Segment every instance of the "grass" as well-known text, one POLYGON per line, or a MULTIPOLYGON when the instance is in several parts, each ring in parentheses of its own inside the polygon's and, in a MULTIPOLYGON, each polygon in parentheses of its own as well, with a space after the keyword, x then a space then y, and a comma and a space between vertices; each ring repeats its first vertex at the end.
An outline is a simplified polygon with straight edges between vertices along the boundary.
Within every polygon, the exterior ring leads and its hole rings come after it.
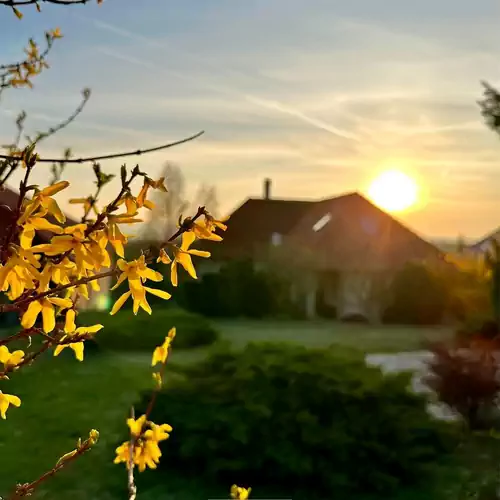
POLYGON ((102 488, 106 491, 125 479, 124 471, 112 470, 113 449, 123 436, 124 428, 124 418, 130 406, 137 398, 139 391, 148 386, 150 375, 148 366, 124 364, 111 355, 89 357, 83 364, 67 356, 59 358, 46 358, 12 375, 8 390, 22 398, 22 407, 8 409, 8 418, 0 427, 1 458, 0 492, 7 493, 15 483, 29 482, 51 468, 60 456, 74 448, 78 437, 87 437, 90 429, 95 428, 101 432, 102 440, 96 448, 40 487, 39 494, 47 493, 48 497, 56 491, 65 498, 107 498, 99 494, 102 488))
POLYGON ((453 334, 453 329, 446 327, 417 327, 405 326, 350 324, 331 321, 282 321, 220 320, 215 322, 216 328, 220 331, 222 339, 230 341, 236 347, 241 347, 250 341, 271 341, 293 343, 298 343, 312 348, 317 347, 324 347, 334 344, 360 349, 367 353, 390 353, 420 350, 425 347, 426 342, 450 339, 453 334))
MULTIPOLYGON (((7 421, 0 421, 0 495, 9 493, 16 483, 32 481, 51 468, 61 455, 73 449, 79 436, 86 438, 90 429, 95 428, 101 432, 101 439, 97 447, 54 477, 43 483, 37 492, 38 498, 69 498, 73 500, 94 499, 111 500, 126 497, 126 475, 124 466, 113 465, 114 449, 127 436, 125 422, 130 406, 136 402, 141 391, 151 386, 150 356, 145 354, 125 353, 105 353, 88 355, 84 363, 78 363, 67 349, 59 358, 48 356, 12 375, 10 381, 2 384, 1 390, 20 396, 23 402, 21 408, 9 408, 7 421)), ((250 341, 277 341, 301 343, 311 347, 326 346, 335 343, 377 352, 419 349, 423 340, 443 338, 450 333, 443 329, 422 329, 344 325, 331 322, 218 321, 215 326, 220 330, 222 339, 240 347, 250 341)), ((207 493, 202 486, 173 474, 167 478, 157 476, 166 472, 148 471, 138 477, 142 500, 189 500, 208 498, 207 493), (152 490, 145 489, 151 484, 152 490)), ((189 363, 205 357, 208 349, 174 350, 172 363, 189 363)))

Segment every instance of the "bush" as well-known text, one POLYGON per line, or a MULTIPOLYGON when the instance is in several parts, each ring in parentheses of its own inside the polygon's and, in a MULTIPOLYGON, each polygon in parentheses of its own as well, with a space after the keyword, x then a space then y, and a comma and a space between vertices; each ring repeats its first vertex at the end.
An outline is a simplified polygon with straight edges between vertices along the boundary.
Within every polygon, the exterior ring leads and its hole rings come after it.
POLYGON ((431 352, 435 355, 429 363, 429 375, 423 380, 436 394, 439 400, 446 404, 460 415, 471 430, 483 430, 497 426, 500 422, 496 404, 500 393, 500 386, 498 352, 498 342, 477 335, 477 336, 449 346, 440 342, 431 347, 431 352))
MULTIPOLYGON (((207 482, 219 481, 223 484, 248 484, 263 497, 279 491, 280 498, 352 498, 361 493, 385 495, 405 485, 415 485, 428 479, 428 472, 453 444, 450 424, 434 420, 427 414, 425 397, 408 392, 409 375, 384 376, 378 368, 367 367, 361 354, 334 350, 314 350, 270 344, 251 344, 239 354, 226 350, 213 353, 206 361, 180 369, 185 376, 175 380, 157 397, 152 420, 170 423, 175 429, 165 446, 162 466, 197 475, 202 471, 207 482)), ((151 395, 145 393, 140 404, 144 410, 151 395)))
POLYGON ((383 316, 383 321, 387 323, 422 325, 438 324, 442 321, 450 300, 450 293, 442 279, 425 266, 418 264, 409 264, 399 271, 396 275, 389 289, 390 304, 383 316))
POLYGON ((197 313, 212 317, 240 317, 259 318, 284 314, 293 314, 287 283, 268 270, 256 270, 252 262, 242 260, 227 263, 216 273, 205 274, 200 280, 184 282, 177 299, 182 307, 197 313))
POLYGON ((176 326, 178 334, 175 340, 175 348, 191 348, 209 345, 217 341, 217 332, 209 322, 201 316, 178 309, 162 309, 156 308, 152 315, 142 314, 135 316, 131 312, 126 310, 115 316, 111 316, 105 311, 84 311, 79 314, 79 323, 89 325, 98 323, 103 324, 105 328, 96 335, 95 339, 100 347, 117 350, 143 350, 150 351, 163 341, 170 328, 176 326))

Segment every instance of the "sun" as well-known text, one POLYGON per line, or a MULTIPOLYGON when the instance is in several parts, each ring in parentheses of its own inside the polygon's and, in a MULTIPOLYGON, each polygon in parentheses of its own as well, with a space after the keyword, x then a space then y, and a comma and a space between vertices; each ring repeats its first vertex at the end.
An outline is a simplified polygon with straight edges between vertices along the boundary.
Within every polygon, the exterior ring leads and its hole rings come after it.
POLYGON ((390 212, 400 212, 406 210, 412 206, 417 202, 418 194, 418 186, 414 179, 399 170, 390 170, 382 173, 372 182, 368 190, 368 194, 372 201, 381 208, 390 212))

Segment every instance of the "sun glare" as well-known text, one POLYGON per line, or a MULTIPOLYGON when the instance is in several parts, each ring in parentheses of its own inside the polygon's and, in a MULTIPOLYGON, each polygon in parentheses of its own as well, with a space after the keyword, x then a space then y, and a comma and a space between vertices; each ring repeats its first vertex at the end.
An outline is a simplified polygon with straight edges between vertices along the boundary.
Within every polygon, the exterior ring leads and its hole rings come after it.
POLYGON ((372 201, 381 208, 390 212, 398 212, 406 210, 416 203, 418 194, 418 187, 416 183, 412 178, 400 171, 396 170, 392 170, 384 172, 373 181, 368 190, 368 194, 372 201))

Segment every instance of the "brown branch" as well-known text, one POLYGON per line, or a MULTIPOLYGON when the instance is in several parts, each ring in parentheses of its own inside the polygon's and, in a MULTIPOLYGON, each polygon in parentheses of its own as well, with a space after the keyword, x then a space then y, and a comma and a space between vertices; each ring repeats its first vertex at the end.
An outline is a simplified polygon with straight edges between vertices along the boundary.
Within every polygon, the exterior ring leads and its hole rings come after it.
MULTIPOLYGON (((157 385, 153 392, 145 413, 146 417, 146 421, 148 420, 154 407, 158 394, 163 386, 157 385)), ((168 351, 166 360, 162 364, 161 368, 159 372, 160 380, 163 380, 163 378, 167 363, 171 353, 172 349, 169 344, 168 351)))
POLYGON ((58 124, 48 129, 48 131, 43 133, 39 133, 33 141, 29 140, 30 143, 34 142, 38 144, 41 140, 44 140, 70 125, 78 116, 83 110, 87 103, 89 99, 91 94, 90 89, 86 88, 82 91, 82 100, 72 114, 58 124))
POLYGON ((73 282, 64 285, 60 285, 54 288, 38 294, 24 298, 21 300, 12 304, 8 304, 0 305, 0 313, 19 310, 21 308, 34 301, 39 300, 50 295, 56 294, 69 288, 75 287, 82 284, 86 284, 92 281, 115 275, 119 271, 116 267, 111 270, 93 275, 93 276, 82 278, 73 282))
POLYGON ((0 373, 0 379, 5 376, 9 373, 17 370, 22 367, 30 364, 38 357, 49 349, 55 343, 51 341, 48 341, 43 344, 41 348, 25 356, 23 360, 18 364, 14 366, 10 366, 0 373))
MULTIPOLYGON (((114 153, 97 156, 85 157, 76 159, 48 158, 39 158, 36 163, 56 163, 60 162, 71 163, 79 163, 92 162, 125 157, 146 154, 170 148, 193 140, 204 134, 204 131, 201 131, 192 136, 170 143, 146 149, 138 149, 138 150, 121 153, 114 153)), ((0 159, 16 159, 16 156, 4 155, 0 155, 0 159)))
POLYGON ((0 340, 0 346, 9 344, 11 342, 18 339, 31 336, 33 332, 32 329, 24 329, 19 332, 10 336, 0 340))
POLYGON ((40 2, 45 3, 57 5, 84 5, 91 0, 0 0, 0 5, 2 5, 10 7, 28 5, 35 5, 40 2))
POLYGON ((206 214, 206 210, 205 207, 199 207, 196 214, 191 218, 185 219, 183 223, 179 229, 167 240, 165 242, 161 243, 160 247, 162 248, 166 246, 172 242, 185 232, 190 230, 193 224, 197 219, 206 214))
POLYGON ((88 236, 99 227, 99 226, 109 214, 117 209, 117 205, 120 200, 124 194, 128 191, 132 182, 139 174, 139 170, 138 165, 131 173, 130 177, 127 181, 123 182, 122 187, 119 193, 116 197, 107 207, 105 211, 99 214, 95 222, 91 226, 87 228, 85 232, 86 236, 88 236))
POLYGON ((33 492, 39 484, 54 475, 68 464, 91 449, 92 445, 91 440, 86 440, 81 447, 76 449, 74 455, 68 457, 62 461, 57 463, 53 468, 46 472, 36 480, 30 483, 21 484, 17 486, 14 493, 9 498, 9 500, 13 500, 32 495, 33 492))

